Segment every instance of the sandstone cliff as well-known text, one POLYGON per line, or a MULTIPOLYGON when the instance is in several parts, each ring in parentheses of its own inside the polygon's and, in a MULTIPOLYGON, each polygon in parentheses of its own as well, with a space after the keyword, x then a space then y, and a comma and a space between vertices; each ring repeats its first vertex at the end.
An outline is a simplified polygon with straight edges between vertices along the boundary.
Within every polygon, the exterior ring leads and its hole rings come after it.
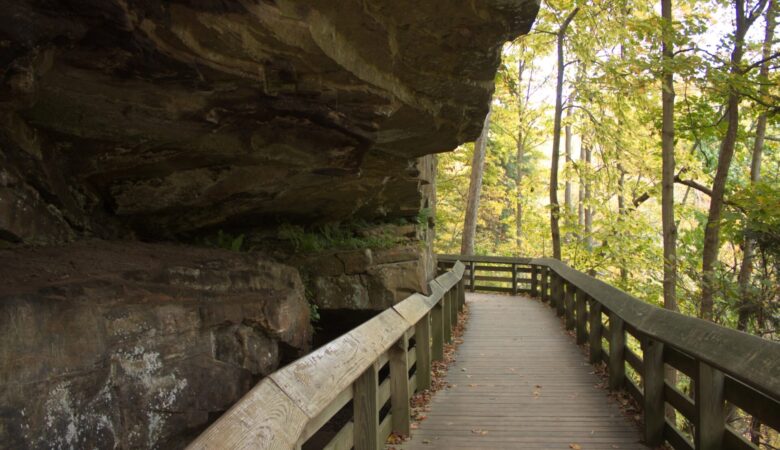
POLYGON ((435 158, 430 156, 476 138, 486 112, 503 43, 529 30, 538 8, 537 0, 172 0, 0 0, 0 221, 0 273, 0 444, 18 448, 103 448, 178 447, 231 404, 259 378, 308 348, 311 335, 309 304, 332 311, 381 310, 414 291, 424 290, 435 266, 430 246, 434 223, 419 214, 435 208, 435 158), (273 243, 282 223, 316 230, 320 224, 358 222, 374 227, 391 223, 396 241, 379 249, 367 245, 302 252, 273 243), (235 252, 194 247, 219 231, 247 237, 260 252, 235 252))

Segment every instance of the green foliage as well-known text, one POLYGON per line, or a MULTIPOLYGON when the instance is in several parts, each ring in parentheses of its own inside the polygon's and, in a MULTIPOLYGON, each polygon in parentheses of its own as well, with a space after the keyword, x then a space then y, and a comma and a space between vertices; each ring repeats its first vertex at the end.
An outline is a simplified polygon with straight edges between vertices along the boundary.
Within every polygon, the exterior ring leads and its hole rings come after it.
POLYGON ((239 251, 246 250, 244 247, 245 234, 233 235, 219 230, 215 236, 204 238, 203 244, 210 247, 219 248, 238 252, 239 251))
POLYGON ((365 233, 359 234, 359 229, 365 227, 365 224, 354 224, 350 226, 343 226, 336 224, 325 225, 309 230, 301 226, 288 224, 284 224, 278 228, 277 238, 288 242, 297 253, 315 253, 327 250, 351 250, 368 248, 373 249, 379 249, 392 248, 404 239, 395 235, 386 230, 375 233, 365 233))

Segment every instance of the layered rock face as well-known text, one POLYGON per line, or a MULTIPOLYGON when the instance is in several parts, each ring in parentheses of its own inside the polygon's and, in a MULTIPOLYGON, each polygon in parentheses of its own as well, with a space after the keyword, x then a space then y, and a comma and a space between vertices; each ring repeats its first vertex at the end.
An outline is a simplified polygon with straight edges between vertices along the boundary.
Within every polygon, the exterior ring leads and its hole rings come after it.
POLYGON ((156 244, 93 242, 60 247, 0 251, 0 273, 4 274, 0 295, 0 437, 3 448, 115 448, 180 447, 244 394, 261 377, 273 372, 284 358, 288 360, 306 349, 311 335, 308 306, 297 270, 253 254, 156 244))
POLYGON ((4 239, 35 243, 61 242, 83 235, 114 237, 134 233, 147 238, 172 237, 206 227, 229 227, 281 217, 307 221, 413 215, 420 209, 419 179, 413 158, 450 149, 477 136, 487 108, 502 44, 528 29, 538 8, 534 0, 442 1, 317 0, 197 1, 57 1, 7 0, 0 2, 0 66, 5 68, 0 89, 2 171, 0 175, 0 227, 4 239))
POLYGON ((0 247, 19 247, 0 252, 0 440, 12 448, 101 448, 178 447, 244 393, 256 381, 310 343, 309 304, 331 311, 378 311, 427 286, 435 268, 431 249, 432 221, 413 219, 435 206, 435 158, 431 154, 446 151, 477 137, 485 116, 503 43, 528 30, 538 10, 537 0, 173 0, 0 0, 0 221, 0 247), (319 251, 315 254, 239 253, 159 243, 193 243, 213 233, 273 235, 281 223, 309 226, 348 221, 392 225, 403 241, 393 247, 319 251))

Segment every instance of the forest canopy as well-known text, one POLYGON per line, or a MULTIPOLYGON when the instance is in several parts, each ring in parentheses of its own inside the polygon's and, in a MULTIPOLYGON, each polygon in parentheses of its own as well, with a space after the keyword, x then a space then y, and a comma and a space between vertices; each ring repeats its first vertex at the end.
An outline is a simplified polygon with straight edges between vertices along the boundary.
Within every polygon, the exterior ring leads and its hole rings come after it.
POLYGON ((537 257, 554 255, 551 214, 559 224, 561 259, 577 269, 592 273, 643 300, 776 340, 780 316, 780 154, 778 48, 774 34, 777 11, 776 1, 590 1, 545 1, 533 30, 505 47, 485 132, 480 140, 438 157, 437 252, 537 257), (473 238, 473 249, 462 246, 474 181, 472 165, 480 145, 484 147, 484 159, 473 238), (562 68, 556 196, 558 207, 549 198, 555 134, 557 69, 562 68), (672 198, 670 221, 663 227, 662 201, 665 179, 672 198), (673 151, 666 154, 667 174, 664 178, 664 148, 673 151), (664 124, 671 124, 672 134, 664 133, 664 124), (665 294, 664 279, 672 284, 665 294), (664 240, 673 246, 665 252, 664 240))

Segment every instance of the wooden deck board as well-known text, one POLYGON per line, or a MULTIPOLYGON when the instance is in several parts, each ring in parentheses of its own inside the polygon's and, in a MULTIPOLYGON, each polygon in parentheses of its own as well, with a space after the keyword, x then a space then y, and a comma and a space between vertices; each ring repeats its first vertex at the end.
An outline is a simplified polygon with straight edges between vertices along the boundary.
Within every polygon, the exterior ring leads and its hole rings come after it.
POLYGON ((549 307, 533 298, 478 294, 466 294, 471 316, 463 339, 447 376, 447 381, 452 387, 437 393, 433 398, 427 418, 412 433, 412 439, 394 447, 400 450, 421 450, 458 448, 479 449, 648 449, 640 441, 640 430, 622 414, 617 405, 599 385, 599 380, 584 355, 565 332, 560 321, 549 307))

